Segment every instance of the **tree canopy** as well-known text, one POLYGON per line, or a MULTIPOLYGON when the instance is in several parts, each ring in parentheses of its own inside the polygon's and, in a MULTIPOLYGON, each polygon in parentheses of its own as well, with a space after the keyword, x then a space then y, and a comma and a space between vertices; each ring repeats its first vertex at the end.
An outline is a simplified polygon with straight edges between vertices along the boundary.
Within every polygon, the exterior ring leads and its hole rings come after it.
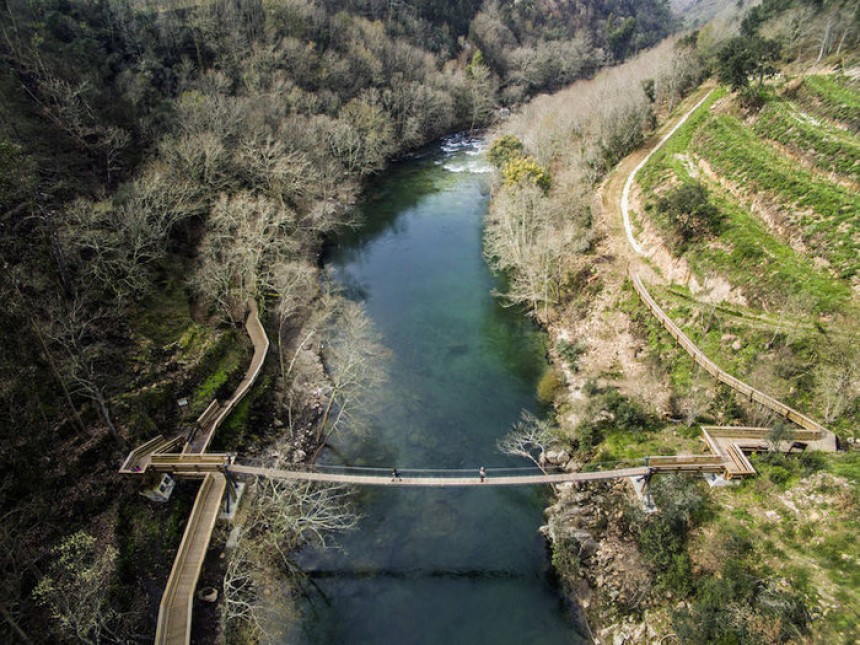
POLYGON ((778 42, 757 36, 738 36, 728 41, 718 53, 717 62, 717 74, 720 82, 727 84, 735 91, 745 90, 750 87, 750 79, 757 77, 759 89, 765 76, 772 74, 776 71, 775 62, 779 59, 780 47, 778 42))

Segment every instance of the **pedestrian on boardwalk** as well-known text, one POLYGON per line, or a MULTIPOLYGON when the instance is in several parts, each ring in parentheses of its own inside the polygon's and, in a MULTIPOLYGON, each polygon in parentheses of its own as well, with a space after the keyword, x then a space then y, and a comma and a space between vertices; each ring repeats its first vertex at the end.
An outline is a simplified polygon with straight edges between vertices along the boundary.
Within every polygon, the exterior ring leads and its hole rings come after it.
POLYGON ((486 475, 486 471, 484 467, 482 465, 479 470, 479 475, 481 483, 484 483, 486 475))
POLYGON ((397 468, 395 467, 393 468, 392 469, 392 481, 402 481, 402 478, 397 468))

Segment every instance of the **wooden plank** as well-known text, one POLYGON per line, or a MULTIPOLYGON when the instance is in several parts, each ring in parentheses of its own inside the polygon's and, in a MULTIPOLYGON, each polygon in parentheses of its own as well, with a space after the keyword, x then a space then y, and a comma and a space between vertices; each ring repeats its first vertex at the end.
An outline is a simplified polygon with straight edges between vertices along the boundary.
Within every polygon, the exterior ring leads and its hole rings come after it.
POLYGON ((200 426, 205 426, 217 412, 217 411, 220 406, 220 402, 216 399, 214 399, 198 418, 196 423, 200 426))
POLYGON ((192 445, 187 446, 186 452, 199 453, 206 452, 216 431, 238 404, 247 394, 257 379, 263 367, 270 343, 264 328, 260 320, 257 306, 255 301, 251 300, 248 305, 250 310, 245 323, 245 327, 254 347, 254 352, 250 363, 242 380, 229 399, 221 404, 220 408, 215 409, 207 422, 208 426, 204 435, 195 438, 192 445))
POLYGON ((118 471, 123 474, 138 474, 142 473, 143 469, 135 471, 134 468, 140 461, 144 457, 153 452, 167 441, 163 435, 159 435, 152 439, 132 450, 126 458, 118 471))
POLYGON ((194 594, 216 520, 220 511, 221 503, 226 486, 226 478, 220 474, 209 474, 202 483, 180 544, 160 605, 155 642, 160 645, 184 645, 190 641, 191 621, 194 594))

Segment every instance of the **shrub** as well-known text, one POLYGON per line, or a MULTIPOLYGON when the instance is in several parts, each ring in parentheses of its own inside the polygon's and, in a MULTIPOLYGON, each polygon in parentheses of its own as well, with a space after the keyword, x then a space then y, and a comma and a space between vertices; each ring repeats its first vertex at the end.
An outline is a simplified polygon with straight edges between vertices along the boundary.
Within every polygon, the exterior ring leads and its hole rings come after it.
POLYGON ((809 619, 808 611, 801 598, 792 592, 775 589, 759 576, 755 566, 744 560, 733 558, 726 561, 721 576, 705 577, 697 583, 695 596, 687 607, 675 611, 672 618, 672 624, 681 643, 734 643, 751 645, 764 642, 781 643, 800 640, 806 632, 809 619))
POLYGON ((799 455, 798 461, 805 474, 811 474, 817 472, 826 468, 827 464, 827 460, 823 453, 815 451, 809 451, 807 450, 799 455))
POLYGON ((683 184, 659 200, 658 208, 669 220, 685 243, 695 239, 707 236, 718 232, 722 221, 722 217, 718 209, 709 202, 707 191, 703 185, 697 182, 683 184))
POLYGON ((493 141, 488 151, 488 158, 492 164, 498 168, 502 168, 509 162, 516 158, 522 157, 524 149, 523 143, 514 135, 503 135, 493 141))
POLYGON ((573 538, 560 538, 552 542, 552 562, 553 568, 562 580, 571 580, 575 578, 579 571, 579 559, 577 555, 580 551, 580 544, 573 538))
POLYGON ((639 403, 624 396, 614 387, 600 388, 594 379, 588 379, 583 387, 583 392, 591 398, 584 413, 584 420, 577 427, 576 432, 579 444, 578 449, 584 454, 602 442, 607 432, 618 429, 630 433, 636 436, 651 429, 656 424, 656 419, 647 413, 639 403))
POLYGON ((551 185, 551 179, 548 171, 544 168, 531 156, 519 156, 512 159, 505 164, 502 171, 505 185, 515 185, 523 182, 527 182, 547 192, 551 185))
POLYGON ((540 380, 537 387, 537 397, 540 402, 544 404, 549 404, 553 403, 559 391, 563 386, 563 378, 558 369, 550 368, 545 371, 540 380))
POLYGON ((592 378, 588 378, 582 388, 583 393, 589 396, 593 396, 599 392, 600 388, 598 383, 596 379, 592 378))
POLYGON ((578 359, 586 350, 586 346, 581 342, 571 343, 566 341, 562 341, 558 343, 557 349, 572 371, 578 371, 578 359))
POLYGON ((690 479, 678 476, 666 476, 653 479, 651 486, 652 496, 659 509, 658 513, 638 518, 637 542, 641 551, 656 570, 660 585, 683 598, 689 595, 693 590, 694 577, 687 549, 689 531, 704 520, 709 512, 708 499, 690 479))
POLYGON ((609 388, 601 397, 603 410, 610 412, 614 418, 612 425, 622 430, 637 432, 649 429, 654 423, 654 419, 644 411, 640 404, 624 396, 615 388, 609 388))
POLYGON ((768 479, 778 486, 781 486, 788 482, 791 478, 792 474, 790 470, 780 465, 773 465, 768 472, 768 479))
POLYGON ((576 430, 577 444, 577 448, 580 453, 587 453, 603 441, 603 434, 599 426, 589 421, 584 421, 577 426, 576 430))

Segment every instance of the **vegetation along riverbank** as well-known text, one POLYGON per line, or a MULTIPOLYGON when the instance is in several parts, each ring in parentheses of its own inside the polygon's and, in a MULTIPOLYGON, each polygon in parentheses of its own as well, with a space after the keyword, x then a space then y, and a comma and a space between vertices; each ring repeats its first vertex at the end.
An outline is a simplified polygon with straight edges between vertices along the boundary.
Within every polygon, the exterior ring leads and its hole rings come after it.
POLYGON ((554 564, 570 592, 584 605, 596 640, 603 643, 705 643, 854 642, 858 637, 858 562, 853 544, 858 514, 856 445, 860 397, 858 367, 857 198, 857 13, 845 3, 764 2, 751 10, 724 14, 713 23, 550 96, 536 97, 499 128, 489 154, 499 170, 485 233, 487 258, 509 277, 508 300, 526 304, 551 333, 554 366, 542 379, 538 394, 554 409, 551 420, 520 423, 506 444, 546 465, 576 470, 642 462, 647 455, 702 453, 702 425, 767 427, 770 449, 750 458, 757 477, 712 488, 699 476, 662 476, 650 482, 655 513, 625 483, 559 487, 546 517, 554 564), (823 423, 837 435, 841 451, 831 454, 792 450, 783 441, 788 423, 716 381, 685 352, 634 292, 628 275, 639 274, 659 307, 718 367, 823 423))

